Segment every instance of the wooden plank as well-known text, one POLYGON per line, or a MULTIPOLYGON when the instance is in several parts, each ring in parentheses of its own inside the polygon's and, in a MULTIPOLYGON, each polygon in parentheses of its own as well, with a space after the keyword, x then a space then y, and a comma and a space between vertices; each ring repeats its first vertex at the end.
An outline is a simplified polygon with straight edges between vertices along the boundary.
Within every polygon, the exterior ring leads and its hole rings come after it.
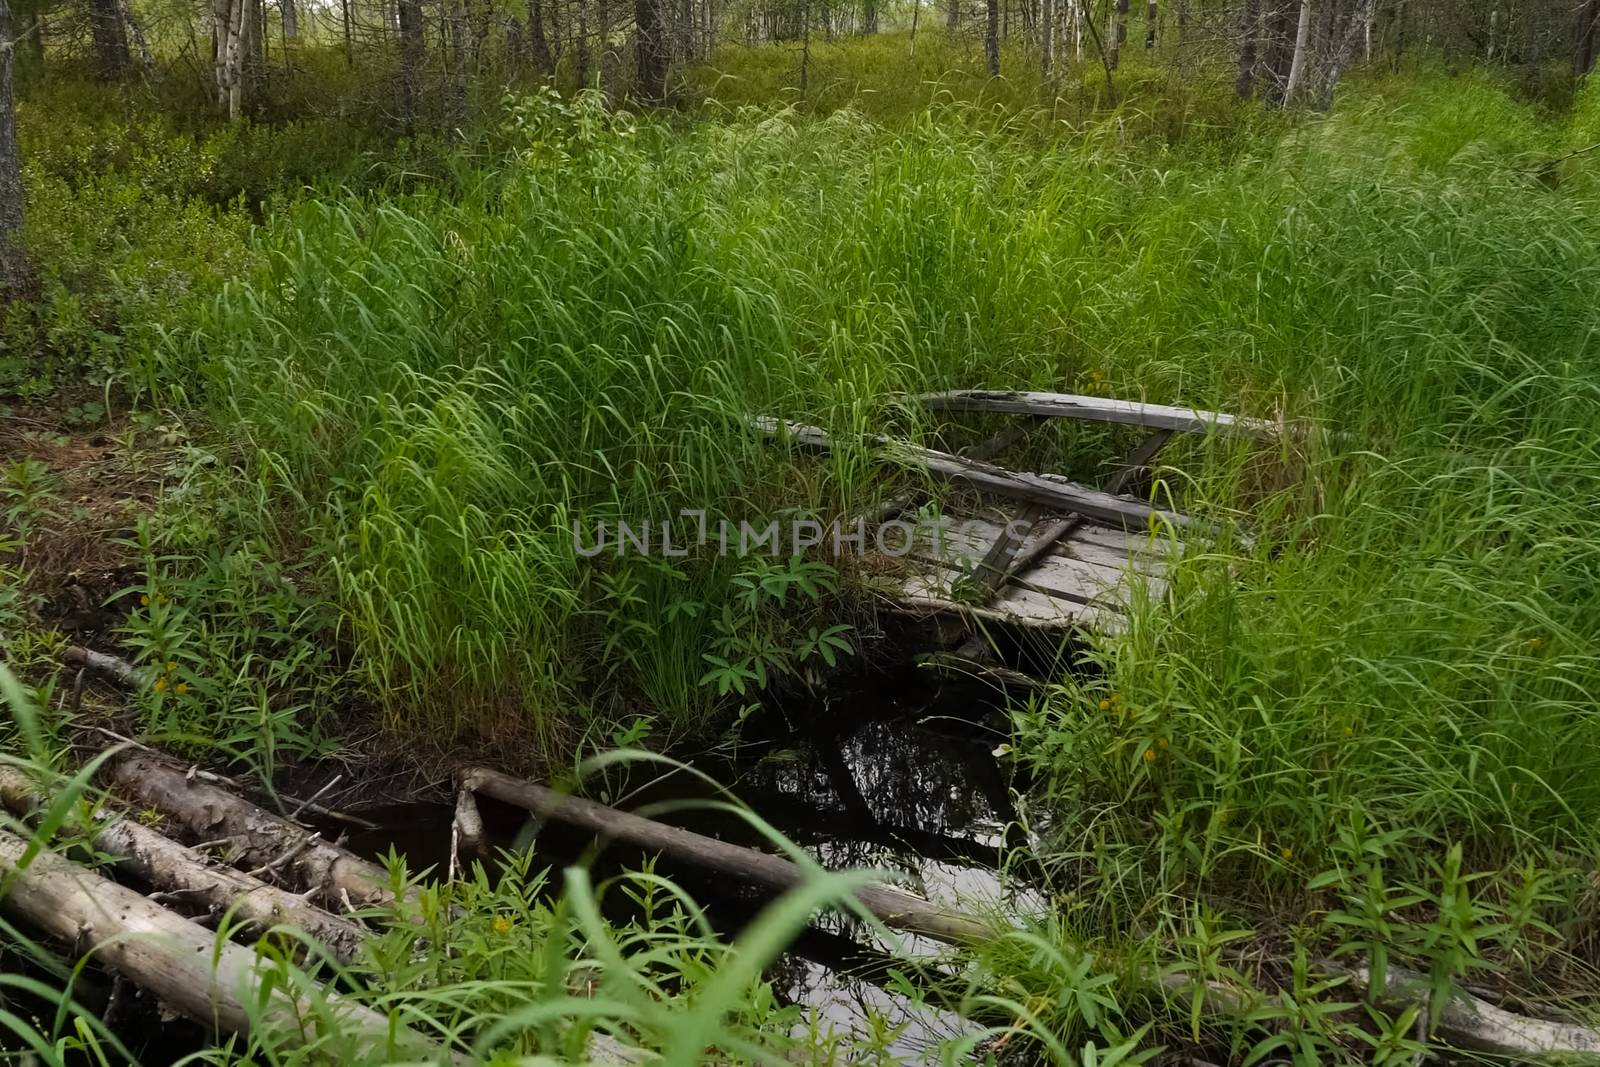
MULTIPOLYGON (((1018 553, 1016 547, 1009 549, 1014 561, 1004 566, 996 581, 996 585, 1027 572, 1053 544, 1087 521, 1082 515, 1074 514, 1052 524, 1035 542, 1026 553, 1018 553)), ((1132 449, 1105 485, 1104 491, 1114 494, 1121 494, 1144 469, 1170 438, 1173 430, 1159 429, 1148 436, 1132 449)))
MULTIPOLYGON (((1074 512, 1123 528, 1148 529, 1153 522, 1185 529, 1210 530, 1209 525, 1197 522, 1188 516, 1155 508, 1142 502, 1108 494, 1055 475, 1023 473, 902 442, 892 442, 876 435, 864 439, 864 443, 893 460, 924 467, 931 473, 996 494, 1074 512)), ((820 428, 762 417, 751 420, 754 428, 774 436, 783 436, 806 447, 828 450, 835 446, 830 436, 820 428)))
POLYGON ((1035 628, 1059 629, 1075 627, 1090 628, 1108 632, 1121 632, 1126 626, 1125 616, 1111 608, 1063 599, 1022 587, 1008 587, 1000 597, 985 605, 968 604, 950 599, 934 575, 922 575, 909 580, 894 594, 893 604, 902 610, 952 614, 1035 628))
POLYGON ((1282 435, 1283 427, 1272 421, 1198 409, 1071 394, 1019 391, 958 390, 940 393, 924 394, 917 398, 931 410, 942 411, 1007 413, 1135 425, 1186 432, 1219 432, 1261 439, 1275 439, 1282 435))
POLYGON ((1164 560, 1175 552, 1182 553, 1183 543, 1160 537, 1151 537, 1141 533, 1133 533, 1101 524, 1090 523, 1076 529, 1069 535, 1064 544, 1072 545, 1087 544, 1100 546, 1135 560, 1142 558, 1164 560))
MULTIPOLYGON (((1019 581, 1025 586, 1047 594, 1086 601, 1102 597, 1120 588, 1127 589, 1137 582, 1148 582, 1157 597, 1165 595, 1166 583, 1162 577, 1131 565, 1131 561, 1102 546, 1088 547, 1086 556, 1080 556, 1063 546, 1043 558, 1035 570, 1019 581)), ((937 548, 931 533, 914 544, 910 557, 953 571, 973 572, 988 551, 1003 537, 1003 526, 982 519, 957 518, 940 538, 937 548)), ((1120 603, 1129 597, 1119 594, 1111 598, 1120 603)), ((1029 544, 1038 535, 1031 535, 1023 543, 1029 544)))
MULTIPOLYGON (((1045 420, 1037 418, 1031 418, 1023 422, 1007 427, 990 438, 969 447, 958 450, 957 454, 971 459, 990 460, 1020 440, 1045 420)), ((869 526, 876 526, 896 517, 910 507, 925 495, 920 486, 913 486, 900 490, 881 502, 875 510, 862 514, 864 523, 869 526)))

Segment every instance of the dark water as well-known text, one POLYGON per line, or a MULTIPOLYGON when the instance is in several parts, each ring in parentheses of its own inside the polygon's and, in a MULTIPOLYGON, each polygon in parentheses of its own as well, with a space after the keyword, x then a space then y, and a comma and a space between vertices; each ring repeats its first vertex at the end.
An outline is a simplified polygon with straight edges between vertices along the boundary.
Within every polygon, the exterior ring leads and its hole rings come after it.
MULTIPOLYGON (((1006 738, 996 690, 983 684, 949 680, 916 667, 833 683, 826 694, 795 694, 749 719, 732 738, 685 760, 714 785, 685 770, 642 764, 613 769, 583 787, 588 796, 720 839, 771 849, 770 841, 744 818, 702 806, 725 789, 830 869, 872 868, 935 902, 972 909, 1035 907, 1033 900, 1006 900, 996 870, 1004 858, 1007 828, 1013 821, 1010 774, 992 752, 1006 738)), ((916 1007, 886 987, 888 971, 899 959, 923 959, 934 965, 941 946, 905 935, 883 936, 851 917, 825 913, 769 974, 782 997, 813 1009, 822 1027, 846 1032, 863 1026, 868 1007, 905 1026, 896 1048, 908 1054, 967 1025, 951 1012, 916 1007)), ((444 806, 408 805, 365 814, 383 827, 347 842, 370 856, 394 847, 406 854, 412 869, 448 862, 450 811, 444 806)), ((661 861, 656 869, 678 881, 704 903, 713 921, 733 933, 757 911, 762 898, 688 867, 661 861)), ((643 855, 615 843, 596 856, 587 836, 553 825, 542 828, 534 848, 550 863, 591 862, 598 877, 638 864, 643 855)), ((486 826, 497 845, 509 845, 525 815, 481 797, 486 826)))

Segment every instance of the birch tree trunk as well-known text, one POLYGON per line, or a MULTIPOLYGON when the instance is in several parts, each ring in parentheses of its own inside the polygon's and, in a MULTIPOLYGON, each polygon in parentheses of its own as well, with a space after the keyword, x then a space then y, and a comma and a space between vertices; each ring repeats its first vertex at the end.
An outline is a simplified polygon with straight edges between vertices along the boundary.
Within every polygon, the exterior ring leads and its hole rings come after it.
POLYGON ((245 24, 251 0, 212 0, 214 74, 218 95, 218 107, 234 122, 241 116, 245 51, 245 24))
MULTIPOLYGON (((25 918, 48 935, 96 959, 139 986, 159 994, 163 1005, 197 1022, 228 1033, 246 1033, 262 1022, 293 1043, 317 1041, 321 1018, 302 997, 280 986, 263 988, 254 950, 216 939, 211 932, 156 905, 143 896, 44 850, 23 866, 27 843, 10 833, 0 832, 0 873, 8 890, 0 902, 7 912, 25 918)), ((329 991, 325 999, 338 1038, 326 1052, 338 1063, 341 1054, 375 1053, 386 1058, 437 1059, 439 1047, 378 1013, 329 991)))
POLYGON ((19 243, 24 219, 24 196, 15 124, 14 69, 14 50, 10 45, 12 29, 8 0, 0 0, 0 58, 0 300, 21 287, 26 277, 26 263, 19 243))
POLYGON ((1041 40, 1041 76, 1047 83, 1054 75, 1054 53, 1055 45, 1054 14, 1055 0, 1042 0, 1040 42, 1041 40))
POLYGON ((298 15, 296 0, 280 0, 280 6, 282 22, 282 34, 285 43, 293 41, 298 37, 298 15))
POLYGON ((1285 107, 1292 106, 1296 92, 1305 72, 1312 17, 1312 0, 1301 0, 1293 56, 1282 102, 1285 107))

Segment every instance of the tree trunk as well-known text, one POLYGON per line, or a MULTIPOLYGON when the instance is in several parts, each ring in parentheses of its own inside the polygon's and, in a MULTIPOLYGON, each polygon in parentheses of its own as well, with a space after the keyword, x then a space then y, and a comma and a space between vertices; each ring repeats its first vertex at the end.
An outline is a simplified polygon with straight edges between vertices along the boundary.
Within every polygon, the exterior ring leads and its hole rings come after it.
POLYGON ((1248 99, 1254 95, 1258 60, 1258 44, 1260 33, 1260 0, 1244 0, 1241 19, 1241 42, 1235 86, 1237 96, 1241 99, 1248 99))
POLYGON ((400 42, 400 63, 401 112, 406 134, 414 136, 417 131, 420 100, 420 78, 425 56, 423 18, 420 0, 397 0, 400 42))
POLYGON ((232 122, 241 117, 244 75, 247 41, 245 22, 251 5, 251 0, 213 0, 212 9, 213 37, 213 66, 218 95, 218 106, 232 122))
POLYGON ((576 35, 574 43, 574 72, 577 84, 580 89, 589 87, 590 61, 590 51, 588 9, 587 0, 578 0, 576 35))
POLYGON ((986 17, 984 42, 986 63, 989 75, 993 77, 999 76, 1000 70, 999 39, 999 0, 986 0, 986 17))
POLYGON ((638 94, 646 103, 660 103, 665 98, 668 61, 662 5, 665 0, 635 0, 635 15, 637 31, 636 62, 636 81, 638 94))
POLYGON ((1579 76, 1587 75, 1594 67, 1597 51, 1597 37, 1600 37, 1600 0, 1590 0, 1579 9, 1579 33, 1576 47, 1574 51, 1574 72, 1579 76))
POLYGON ((468 30, 465 6, 465 0, 445 0, 446 12, 445 27, 448 43, 449 68, 446 91, 447 121, 450 128, 457 131, 464 131, 468 120, 468 73, 466 67, 466 41, 468 30))
POLYGON ((913 4, 913 14, 910 31, 909 52, 909 57, 914 59, 916 46, 916 37, 920 12, 922 5, 919 1, 913 4))
POLYGON ((298 16, 296 0, 280 0, 280 5, 282 24, 282 34, 285 44, 295 40, 298 35, 298 16))
POLYGON ((15 103, 13 79, 14 51, 10 46, 11 22, 8 0, 0 0, 0 42, 8 42, 0 47, 0 301, 20 288, 26 280, 26 265, 20 241, 24 217, 24 196, 15 124, 15 103))
POLYGON ((1127 39, 1127 18, 1130 8, 1129 0, 1116 0, 1114 11, 1114 23, 1108 32, 1111 39, 1108 60, 1110 68, 1114 70, 1119 68, 1121 50, 1127 39))
POLYGON ((864 0, 862 15, 862 35, 874 35, 878 33, 879 25, 879 14, 877 0, 864 0))
POLYGON ((960 4, 962 0, 948 0, 946 12, 946 26, 948 31, 953 32, 957 30, 959 26, 961 10, 960 4))
POLYGON ((613 18, 610 0, 597 0, 597 33, 599 40, 599 85, 608 105, 615 106, 620 98, 619 80, 621 59, 615 47, 613 37, 613 18))
POLYGON ((1290 0, 1266 0, 1270 5, 1264 18, 1265 53, 1261 68, 1269 79, 1264 94, 1265 102, 1274 105, 1281 104, 1293 55, 1293 36, 1295 24, 1295 11, 1290 0))
POLYGON ((542 0, 527 0, 528 47, 528 58, 533 71, 542 76, 548 76, 554 72, 554 62, 544 23, 542 0))
POLYGON ((341 0, 341 11, 343 35, 343 46, 347 69, 353 68, 353 44, 351 0, 341 0))
POLYGON ((1317 101, 1320 108, 1326 110, 1331 106, 1334 93, 1344 73, 1352 63, 1365 27, 1369 22, 1376 0, 1355 0, 1355 4, 1348 17, 1348 21, 1341 29, 1337 28, 1331 44, 1328 64, 1319 89, 1317 101))
POLYGON ((1147 0, 1146 19, 1146 30, 1144 47, 1146 51, 1153 51, 1157 43, 1159 13, 1158 8, 1158 0, 1147 0))
POLYGON ((1285 107, 1292 106, 1296 92, 1305 73, 1312 16, 1312 0, 1300 0, 1299 17, 1292 60, 1282 102, 1285 107))
POLYGON ((90 29, 100 76, 108 80, 119 80, 125 73, 129 63, 129 48, 119 0, 88 0, 90 29))
POLYGON ((1042 0, 1042 7, 1040 17, 1041 26, 1040 39, 1041 49, 1040 64, 1041 78, 1048 83, 1053 76, 1055 59, 1054 53, 1055 43, 1054 10, 1055 0, 1042 0))

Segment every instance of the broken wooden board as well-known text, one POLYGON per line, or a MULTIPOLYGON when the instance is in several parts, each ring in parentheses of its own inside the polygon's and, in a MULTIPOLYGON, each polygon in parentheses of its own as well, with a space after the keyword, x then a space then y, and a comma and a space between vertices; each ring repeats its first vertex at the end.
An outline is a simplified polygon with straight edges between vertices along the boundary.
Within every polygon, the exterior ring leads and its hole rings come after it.
MULTIPOLYGON (((925 469, 928 473, 970 486, 976 490, 1071 512, 1105 524, 1141 531, 1162 524, 1176 528, 1207 530, 1207 525, 1180 513, 1167 511, 1129 497, 1118 496, 1085 486, 1058 475, 1017 472, 995 465, 877 436, 863 439, 868 446, 880 450, 887 459, 925 469)), ((749 421, 761 433, 787 439, 808 448, 827 452, 837 446, 828 432, 813 426, 760 416, 749 421)))
POLYGON ((1009 413, 1051 418, 1056 417, 1144 426, 1150 428, 1202 433, 1212 431, 1269 439, 1283 435, 1284 426, 1271 421, 1197 409, 1091 396, 1042 392, 981 390, 958 390, 949 392, 925 394, 917 398, 928 408, 935 411, 1009 413))
MULTIPOLYGON (((1004 516, 951 516, 940 526, 920 528, 911 550, 901 561, 906 569, 883 589, 890 607, 913 614, 955 614, 963 617, 1050 629, 1087 629, 1119 633, 1125 626, 1128 609, 1139 597, 1164 598, 1168 560, 1181 549, 1177 542, 1088 522, 1078 526, 1040 555, 1027 572, 996 592, 968 599, 962 595, 963 578, 971 576, 1004 533, 1004 516)), ((1028 552, 1049 522, 1030 530, 1021 540, 1021 551, 1028 552)))

